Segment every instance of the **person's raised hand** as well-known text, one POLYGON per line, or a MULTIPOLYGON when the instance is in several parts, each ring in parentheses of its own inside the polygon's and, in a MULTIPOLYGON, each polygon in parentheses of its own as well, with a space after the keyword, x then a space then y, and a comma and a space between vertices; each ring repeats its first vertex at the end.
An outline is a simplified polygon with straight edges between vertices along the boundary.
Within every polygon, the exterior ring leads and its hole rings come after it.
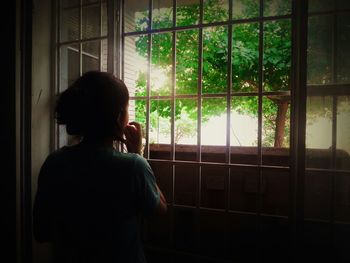
POLYGON ((126 138, 126 142, 125 142, 128 152, 142 154, 142 129, 141 125, 137 122, 131 122, 125 127, 124 132, 126 138))

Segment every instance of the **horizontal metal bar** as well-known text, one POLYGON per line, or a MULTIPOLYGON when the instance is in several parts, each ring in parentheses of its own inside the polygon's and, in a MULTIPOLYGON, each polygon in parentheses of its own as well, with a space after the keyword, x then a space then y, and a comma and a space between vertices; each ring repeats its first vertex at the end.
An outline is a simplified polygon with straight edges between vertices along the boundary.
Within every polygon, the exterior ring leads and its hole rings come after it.
MULTIPOLYGON (((262 92, 262 96, 288 96, 290 95, 290 91, 278 91, 274 92, 262 92)), ((228 94, 226 93, 214 93, 212 94, 202 94, 201 98, 224 98, 228 96, 228 94)), ((246 92, 242 92, 240 93, 231 93, 230 96, 233 97, 238 97, 257 96, 260 94, 257 92, 252 92, 250 93, 246 92)), ((181 95, 175 95, 176 100, 177 99, 189 99, 193 98, 194 99, 198 98, 198 94, 183 94, 181 95)), ((172 99, 172 95, 164 96, 160 96, 154 95, 149 97, 150 99, 156 99, 163 100, 172 99)), ((132 100, 138 100, 147 99, 148 97, 144 96, 133 96, 129 98, 132 100)))
POLYGON ((190 161, 178 160, 174 160, 154 159, 150 159, 148 160, 150 163, 155 162, 153 163, 157 163, 174 164, 172 165, 181 164, 188 164, 200 166, 214 166, 230 168, 254 168, 271 169, 275 169, 287 171, 290 170, 290 166, 276 166, 272 165, 256 164, 247 164, 231 163, 227 163, 207 162, 190 161))
POLYGON ((329 84, 325 85, 308 85, 307 88, 307 95, 310 96, 340 96, 344 95, 344 96, 348 95, 349 97, 350 93, 350 84, 329 84))
POLYGON ((227 26, 231 24, 233 25, 238 24, 250 23, 259 22, 274 21, 281 20, 290 19, 293 17, 290 15, 280 15, 282 16, 261 17, 245 19, 240 19, 229 21, 216 22, 203 24, 199 24, 186 26, 178 26, 169 28, 155 29, 148 30, 144 31, 136 31, 124 33, 123 37, 131 36, 151 34, 164 33, 176 31, 181 31, 195 29, 211 27, 218 26, 227 26))
POLYGON ((57 46, 60 47, 66 45, 74 44, 78 44, 82 43, 95 41, 100 40, 107 40, 107 34, 106 36, 98 37, 88 38, 75 40, 62 42, 57 43, 57 46))
POLYGON ((338 174, 349 175, 350 177, 350 170, 346 170, 332 169, 316 168, 305 168, 306 172, 316 172, 329 173, 333 173, 338 174))

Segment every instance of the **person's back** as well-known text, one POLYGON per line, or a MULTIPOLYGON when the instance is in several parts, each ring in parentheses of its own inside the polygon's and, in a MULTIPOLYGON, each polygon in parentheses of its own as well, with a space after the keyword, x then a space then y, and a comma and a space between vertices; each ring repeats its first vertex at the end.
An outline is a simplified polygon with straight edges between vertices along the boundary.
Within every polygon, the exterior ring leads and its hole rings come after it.
POLYGON ((97 143, 89 138, 74 146, 64 147, 49 155, 41 169, 38 181, 38 189, 34 205, 34 230, 35 238, 40 242, 52 242, 54 246, 54 256, 55 262, 136 262, 145 262, 140 236, 139 216, 152 213, 161 207, 166 209, 165 199, 156 184, 152 170, 146 160, 138 154, 117 152, 111 143, 97 143))

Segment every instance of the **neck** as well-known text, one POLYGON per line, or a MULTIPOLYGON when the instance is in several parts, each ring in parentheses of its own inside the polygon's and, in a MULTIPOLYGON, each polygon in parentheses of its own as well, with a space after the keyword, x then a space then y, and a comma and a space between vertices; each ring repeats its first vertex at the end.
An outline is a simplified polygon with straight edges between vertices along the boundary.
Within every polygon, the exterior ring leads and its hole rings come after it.
POLYGON ((102 138, 91 137, 85 136, 82 141, 83 144, 88 145, 100 147, 113 147, 113 139, 112 137, 102 138))

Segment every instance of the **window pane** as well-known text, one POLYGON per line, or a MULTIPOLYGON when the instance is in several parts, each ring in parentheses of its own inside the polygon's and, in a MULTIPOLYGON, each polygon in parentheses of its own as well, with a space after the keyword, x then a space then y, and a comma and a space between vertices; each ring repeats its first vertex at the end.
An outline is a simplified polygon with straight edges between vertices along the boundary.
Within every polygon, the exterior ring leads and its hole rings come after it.
POLYGON ((225 209, 226 198, 226 189, 228 174, 228 169, 224 167, 210 166, 202 166, 201 171, 201 207, 204 207, 220 209, 225 209))
POLYGON ((141 124, 142 130, 142 137, 143 135, 142 142, 143 146, 145 146, 146 142, 146 138, 148 135, 146 128, 146 100, 135 100, 131 99, 130 101, 129 99, 129 120, 131 121, 135 121, 141 124))
POLYGON ((106 72, 107 70, 107 61, 108 57, 107 59, 108 53, 108 43, 107 39, 105 39, 101 41, 101 71, 102 71, 106 72))
POLYGON ((227 64, 228 56, 227 52, 228 48, 228 40, 227 27, 219 26, 221 27, 211 27, 203 29, 203 77, 202 79, 203 93, 221 93, 227 91, 227 64))
POLYGON ((227 114, 226 115, 227 103, 226 98, 202 98, 202 115, 201 132, 202 154, 202 160, 210 162, 225 162, 226 147, 222 146, 226 146, 227 114))
POLYGON ((79 18, 79 8, 63 8, 61 9, 60 22, 60 41, 62 42, 75 40, 79 39, 79 23, 80 25, 79 18))
POLYGON ((290 171, 286 170, 269 168, 264 168, 266 169, 262 169, 262 175, 263 181, 261 186, 262 198, 262 210, 264 214, 284 216, 288 216, 289 210, 289 189, 290 171))
POLYGON ((307 102, 307 106, 306 139, 306 167, 313 168, 331 168, 331 157, 332 135, 332 97, 326 96, 324 97, 308 97, 307 102))
POLYGON ((198 181, 199 169, 197 165, 189 164, 179 164, 175 166, 175 170, 174 201, 175 204, 182 205, 196 206, 198 199, 198 181))
POLYGON ((82 73, 84 73, 91 70, 99 70, 100 68, 100 41, 92 41, 88 42, 82 43, 82 73))
POLYGON ((147 76, 148 68, 147 64, 148 50, 148 38, 145 34, 137 37, 124 37, 124 63, 123 67, 124 73, 124 81, 126 85, 129 89, 130 96, 146 96, 147 86, 147 76))
POLYGON ((80 75, 80 71, 79 67, 80 63, 79 46, 78 44, 71 44, 73 45, 62 46, 60 49, 60 83, 59 92, 63 91, 77 79, 80 75))
POLYGON ((176 12, 177 26, 185 26, 198 24, 199 20, 199 0, 177 0, 177 8, 176 12))
POLYGON ((336 44, 337 42, 336 57, 337 61, 336 64, 337 74, 336 79, 338 83, 350 83, 350 47, 349 49, 350 43, 350 14, 345 14, 343 15, 338 15, 337 20, 337 35, 336 44))
POLYGON ((165 33, 163 34, 156 34, 152 35, 152 46, 151 77, 150 81, 151 89, 151 95, 170 95, 172 88, 172 33, 165 33))
POLYGON ((264 0, 264 16, 273 16, 286 15, 291 13, 291 0, 264 0))
POLYGON ((82 38, 91 38, 100 36, 100 17, 101 19, 100 12, 100 6, 98 5, 93 5, 91 6, 87 6, 82 8, 82 38))
POLYGON ((250 1, 244 0, 234 0, 232 6, 233 4, 233 13, 232 15, 233 19, 241 19, 258 17, 259 15, 259 6, 260 0, 248 0, 250 1))
POLYGON ((171 147, 170 149, 171 137, 171 120, 170 116, 171 110, 171 105, 169 100, 151 100, 150 105, 150 119, 149 142, 151 144, 165 144, 164 148, 160 145, 157 147, 150 148, 151 150, 154 149, 154 151, 149 158, 158 159, 170 159, 170 155, 171 147))
POLYGON ((175 144, 175 158, 178 160, 191 160, 193 161, 197 159, 197 99, 177 99, 175 109, 175 134, 174 138, 175 144))
POLYGON ((102 27, 101 30, 101 36, 106 36, 108 31, 108 22, 107 7, 107 3, 102 3, 101 5, 102 19, 101 24, 102 22, 101 27, 102 27))
POLYGON ((259 23, 250 23, 248 24, 235 25, 233 28, 232 51, 232 83, 234 92, 258 92, 258 83, 259 51, 259 23))
POLYGON ((176 94, 197 94, 198 80, 198 30, 187 30, 185 31, 177 32, 176 37, 176 94))
POLYGON ((231 148, 231 162, 234 163, 253 164, 257 164, 257 157, 258 151, 257 147, 258 133, 258 97, 252 97, 233 97, 231 104, 231 123, 230 136, 231 146, 236 146, 231 148))
POLYGON ((149 0, 125 0, 124 3, 124 31, 127 32, 138 31, 142 31, 147 30, 149 22, 149 0))
POLYGON ((80 5, 80 0, 61 0, 60 3, 61 8, 65 8, 74 7, 72 6, 76 7, 80 5))
POLYGON ((328 1, 330 0, 309 0, 308 6, 309 8, 309 12, 315 12, 334 11, 335 9, 340 10, 349 9, 350 7, 350 1, 346 0, 328 1))
POLYGON ((336 156, 337 159, 336 164, 337 169, 344 170, 350 170, 350 96, 344 96, 342 97, 338 97, 337 110, 337 125, 336 130, 337 128, 336 141, 336 147, 337 151, 336 156))
POLYGON ((228 13, 229 7, 229 1, 227 0, 203 0, 204 12, 204 18, 203 16, 204 23, 209 23, 223 21, 227 21, 229 17, 228 13))
POLYGON ((263 98, 263 109, 262 146, 266 147, 263 151, 263 163, 268 165, 285 166, 289 166, 289 156, 290 134, 290 96, 268 96, 263 98))
POLYGON ((332 80, 332 40, 330 36, 332 36, 332 16, 315 16, 309 18, 308 33, 308 39, 307 76, 307 80, 308 84, 329 84, 332 80))
POLYGON ((251 212, 257 212, 257 205, 258 183, 258 175, 259 175, 257 167, 232 167, 230 170, 230 210, 236 211, 251 212))
POLYGON ((267 22, 264 25, 264 43, 263 66, 263 85, 265 91, 283 91, 290 90, 291 59, 291 20, 286 20, 267 22))
POLYGON ((172 27, 173 21, 173 1, 171 0, 153 0, 153 4, 152 23, 152 29, 168 28, 172 27))

